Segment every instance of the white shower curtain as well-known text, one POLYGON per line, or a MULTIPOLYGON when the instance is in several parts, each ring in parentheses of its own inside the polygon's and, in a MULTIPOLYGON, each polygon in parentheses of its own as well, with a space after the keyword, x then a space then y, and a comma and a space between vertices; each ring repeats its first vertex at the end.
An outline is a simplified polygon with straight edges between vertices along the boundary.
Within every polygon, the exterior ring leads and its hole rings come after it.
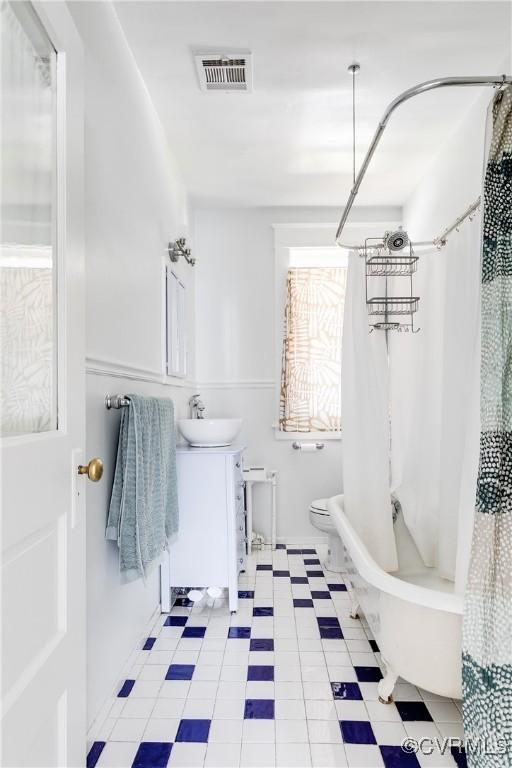
POLYGON ((467 221, 448 243, 446 251, 445 335, 444 346, 443 390, 440 468, 440 517, 438 555, 438 567, 442 576, 456 581, 457 590, 463 593, 469 559, 474 512, 476 483, 478 471, 480 431, 480 262, 481 252, 480 219, 473 222, 467 221))
POLYGON ((344 505, 347 516, 378 564, 386 571, 396 570, 398 566, 391 511, 389 483, 389 432, 388 369, 385 333, 379 331, 369 332, 365 295, 365 260, 354 252, 349 255, 349 263, 345 304, 342 353, 342 420, 344 505))
POLYGON ((479 449, 479 317, 480 225, 476 220, 464 222, 459 233, 453 234, 445 248, 421 253, 415 291, 421 297, 417 323, 421 330, 417 335, 393 334, 390 342, 390 357, 393 488, 401 501, 406 524, 426 565, 438 568, 441 576, 456 581, 457 591, 464 591, 474 506, 479 449))

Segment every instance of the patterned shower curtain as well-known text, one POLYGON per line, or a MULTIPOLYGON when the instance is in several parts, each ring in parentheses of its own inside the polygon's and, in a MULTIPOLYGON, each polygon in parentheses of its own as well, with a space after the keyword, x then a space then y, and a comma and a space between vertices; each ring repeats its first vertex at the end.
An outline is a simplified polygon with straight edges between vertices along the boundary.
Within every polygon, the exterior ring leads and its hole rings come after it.
POLYGON ((463 636, 463 688, 466 746, 470 768, 512 768, 512 85, 494 95, 493 108, 493 131, 484 185, 482 280, 481 428, 480 459, 472 549, 466 594, 463 636))

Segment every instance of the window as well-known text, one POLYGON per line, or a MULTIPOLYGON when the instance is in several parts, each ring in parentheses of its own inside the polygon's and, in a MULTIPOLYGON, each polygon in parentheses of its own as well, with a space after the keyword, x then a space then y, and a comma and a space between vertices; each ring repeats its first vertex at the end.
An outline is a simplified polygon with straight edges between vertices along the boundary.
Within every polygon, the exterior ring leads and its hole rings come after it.
POLYGON ((282 355, 279 426, 279 432, 306 433, 335 433, 341 431, 341 345, 346 276, 346 266, 292 266, 288 269, 286 280, 286 300, 282 355))
POLYGON ((1 45, 2 51, 1 88, 2 92, 0 196, 1 200, 0 285, 0 389, 2 393, 0 431, 4 438, 58 429, 57 398, 58 381, 57 358, 57 257, 56 240, 57 218, 57 157, 56 74, 57 54, 29 3, 2 3, 1 45))

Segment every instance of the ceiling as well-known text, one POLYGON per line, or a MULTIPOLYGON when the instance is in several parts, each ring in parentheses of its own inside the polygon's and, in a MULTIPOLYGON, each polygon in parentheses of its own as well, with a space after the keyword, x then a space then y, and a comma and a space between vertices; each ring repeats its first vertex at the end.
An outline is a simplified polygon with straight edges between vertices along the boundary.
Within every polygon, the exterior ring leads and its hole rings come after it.
MULTIPOLYGON (((360 162, 386 105, 403 90, 424 80, 445 76, 499 74, 511 59, 511 4, 507 2, 364 2, 302 2, 218 1, 116 2, 118 16, 183 173, 191 198, 223 205, 343 205, 351 185, 352 163, 351 77, 346 68, 354 60, 362 65, 357 81, 357 157, 360 162), (192 52, 213 49, 250 49, 254 58, 254 93, 203 93, 199 89, 192 52)), ((424 174, 434 154, 460 123, 482 91, 476 88, 452 88, 421 95, 400 108, 392 119, 358 198, 358 203, 402 205, 424 174)))

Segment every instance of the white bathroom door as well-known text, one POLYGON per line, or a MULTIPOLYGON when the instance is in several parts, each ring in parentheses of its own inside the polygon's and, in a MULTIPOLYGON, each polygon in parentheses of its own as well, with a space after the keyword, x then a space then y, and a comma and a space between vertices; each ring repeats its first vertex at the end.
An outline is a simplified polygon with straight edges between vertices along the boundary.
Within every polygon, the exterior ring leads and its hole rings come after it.
POLYGON ((2 764, 5 768, 30 767, 84 766, 85 760, 86 703, 85 698, 85 477, 76 475, 85 443, 83 206, 83 57, 81 42, 65 3, 23 3, 5 3, 2 9, 2 232, 0 260, 1 449, 2 489, 2 764))

